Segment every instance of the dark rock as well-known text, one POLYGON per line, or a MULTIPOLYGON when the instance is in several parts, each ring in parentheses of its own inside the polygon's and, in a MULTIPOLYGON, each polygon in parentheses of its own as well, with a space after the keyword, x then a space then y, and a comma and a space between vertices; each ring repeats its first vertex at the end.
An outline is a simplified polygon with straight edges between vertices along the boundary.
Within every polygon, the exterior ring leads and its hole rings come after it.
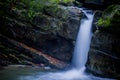
POLYGON ((6 66, 2 64, 6 64, 8 65, 13 64, 18 64, 31 65, 36 67, 36 66, 38 67, 42 64, 46 65, 44 66, 49 66, 61 69, 66 67, 67 66, 69 65, 67 64, 66 63, 61 61, 46 54, 40 51, 28 46, 28 45, 25 44, 14 40, 2 35, 0 35, 0 41, 1 41, 0 45, 0 49, 4 49, 3 50, 1 53, 0 57, 1 57, 0 61, 2 61, 2 63, 0 65, 4 66, 6 66), (10 64, 6 63, 4 62, 10 62, 10 64), (14 48, 11 48, 12 47, 14 48))
MULTIPOLYGON (((24 12, 26 13, 27 12, 27 8, 22 7, 24 8, 18 9, 17 7, 11 8, 3 16, 0 16, 0 25, 2 25, 0 28, 0 34, 1 34, 16 41, 24 43, 30 47, 39 50, 48 55, 58 60, 60 60, 68 63, 71 61, 74 45, 73 46, 73 41, 75 41, 77 34, 80 22, 82 15, 81 11, 77 8, 73 7, 57 6, 50 6, 48 7, 44 7, 46 8, 42 11, 44 12, 36 13, 38 15, 33 16, 32 19, 29 19, 24 12)), ((19 64, 30 64, 29 61, 36 64, 42 63, 46 65, 50 65, 51 66, 48 61, 41 56, 34 55, 34 53, 30 52, 19 47, 18 46, 16 51, 16 46, 7 42, 7 41, 2 40, 2 46, 5 46, 5 48, 1 54, 3 54, 1 60, 1 61, 3 60, 4 61, 4 59, 12 64, 18 63, 19 64), (3 57, 5 53, 5 57, 8 54, 10 54, 15 57, 13 58, 8 55, 8 58, 3 57), (6 49, 14 50, 12 52, 6 51, 6 49), (19 56, 20 53, 23 56, 19 56), (9 46, 11 47, 6 47, 9 46), (14 55, 13 53, 14 51, 14 55)), ((4 63, 6 62, 2 62, 4 63)))
POLYGON ((120 17, 120 5, 113 5, 109 6, 103 13, 102 16, 98 21, 96 25, 97 27, 98 25, 99 30, 100 30, 108 32, 112 34, 116 34, 116 35, 120 34, 120 27, 119 29, 120 23, 120 19, 119 21, 120 17))
POLYGON ((92 25, 92 30, 93 34, 97 29, 98 31, 98 26, 96 26, 98 21, 102 15, 102 11, 96 10, 94 13, 94 17, 92 25))
POLYGON ((88 69, 94 73, 94 74, 96 73, 98 75, 109 77, 120 77, 119 75, 120 75, 119 65, 117 64, 120 64, 120 53, 119 55, 120 51, 119 49, 120 45, 120 37, 116 36, 117 35, 112 35, 108 33, 104 32, 99 32, 95 33, 92 39, 91 46, 89 53, 87 65, 86 64, 87 68, 88 69))
POLYGON ((75 0, 83 4, 83 6, 88 8, 100 10, 103 10, 109 6, 109 5, 114 4, 120 4, 119 0, 75 0))
POLYGON ((90 47, 89 55, 88 56, 88 60, 86 65, 87 69, 88 70, 94 74, 97 75, 105 77, 110 77, 119 78, 120 76, 119 63, 120 65, 120 48, 119 50, 120 44, 120 34, 119 36, 120 29, 119 24, 120 22, 117 22, 118 20, 114 22, 109 23, 114 25, 109 26, 105 26, 105 24, 104 24, 101 26, 97 25, 96 22, 98 22, 99 18, 102 19, 100 18, 107 17, 111 19, 111 22, 114 18, 108 15, 109 16, 105 16, 105 14, 103 13, 109 14, 116 13, 113 15, 115 15, 118 10, 119 12, 119 8, 117 6, 117 10, 116 8, 110 10, 114 10, 112 11, 111 11, 105 12, 107 11, 106 9, 104 13, 103 11, 102 17, 100 17, 101 13, 97 14, 95 16, 94 23, 93 21, 94 26, 98 28, 99 29, 95 31, 93 36, 92 39, 90 47), (115 9, 117 11, 115 12, 113 12, 115 9), (115 26, 114 23, 117 23, 115 26), (96 16, 98 14, 97 18, 96 16))

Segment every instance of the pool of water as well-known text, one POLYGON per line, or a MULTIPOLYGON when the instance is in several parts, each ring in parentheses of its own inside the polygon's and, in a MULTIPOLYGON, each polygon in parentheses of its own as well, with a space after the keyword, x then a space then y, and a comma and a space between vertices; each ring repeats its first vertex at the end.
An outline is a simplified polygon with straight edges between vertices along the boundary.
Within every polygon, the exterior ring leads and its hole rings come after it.
MULTIPOLYGON (((21 78, 24 77, 31 76, 35 76, 39 74, 39 75, 43 75, 47 73, 48 72, 39 68, 17 68, 15 67, 11 68, 12 67, 0 70, 0 80, 25 80, 21 78)), ((35 79, 31 79, 29 80, 33 80, 35 79)))
POLYGON ((79 71, 75 69, 73 69, 66 71, 49 70, 44 70, 40 68, 19 68, 11 67, 13 68, 8 68, 0 70, 0 80, 116 80, 114 79, 102 78, 93 76, 91 75, 86 75, 80 72, 82 72, 81 70, 79 71))

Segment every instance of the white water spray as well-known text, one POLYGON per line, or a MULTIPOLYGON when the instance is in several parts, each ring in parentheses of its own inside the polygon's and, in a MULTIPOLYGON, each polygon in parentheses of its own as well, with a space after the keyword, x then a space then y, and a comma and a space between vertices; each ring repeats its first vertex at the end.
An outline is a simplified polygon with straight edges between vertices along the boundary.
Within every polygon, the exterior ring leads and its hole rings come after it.
POLYGON ((88 10, 84 11, 85 15, 87 18, 86 19, 82 19, 79 32, 78 31, 78 36, 76 42, 75 49, 74 50, 73 63, 74 67, 78 69, 85 67, 85 64, 87 60, 88 53, 91 40, 92 33, 91 30, 93 18, 93 14, 92 11, 86 11, 88 10))

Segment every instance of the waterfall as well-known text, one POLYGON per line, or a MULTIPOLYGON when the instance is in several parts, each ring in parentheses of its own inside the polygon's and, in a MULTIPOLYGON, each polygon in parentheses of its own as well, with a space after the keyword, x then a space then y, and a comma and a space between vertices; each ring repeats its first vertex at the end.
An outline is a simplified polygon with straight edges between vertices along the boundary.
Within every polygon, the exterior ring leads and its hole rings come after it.
POLYGON ((72 62, 74 67, 78 69, 79 69, 85 66, 85 64, 87 60, 88 53, 91 39, 92 34, 91 30, 93 18, 93 14, 91 10, 82 10, 87 18, 83 18, 81 21, 81 24, 79 29, 80 29, 78 33, 78 34, 75 46, 73 58, 73 62, 72 62))
POLYGON ((86 74, 85 71, 85 66, 87 59, 89 49, 90 45, 90 43, 92 35, 91 29, 92 25, 93 17, 94 16, 92 11, 90 10, 82 10, 84 13, 86 17, 87 18, 83 18, 81 21, 80 30, 79 30, 76 42, 74 52, 72 64, 73 64, 73 68, 67 71, 57 72, 51 72, 44 75, 42 75, 40 76, 39 74, 35 76, 20 77, 20 80, 113 80, 115 79, 102 78, 91 75, 86 74))

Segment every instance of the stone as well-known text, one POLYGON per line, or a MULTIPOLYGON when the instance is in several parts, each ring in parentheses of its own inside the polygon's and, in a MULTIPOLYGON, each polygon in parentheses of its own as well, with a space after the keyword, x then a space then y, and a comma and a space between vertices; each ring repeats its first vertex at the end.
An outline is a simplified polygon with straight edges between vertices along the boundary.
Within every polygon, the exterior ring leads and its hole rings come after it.
POLYGON ((87 69, 94 73, 94 74, 107 77, 116 77, 114 78, 120 77, 119 75, 120 75, 119 65, 120 63, 120 53, 119 55, 120 51, 119 49, 120 45, 120 38, 114 35, 108 34, 110 33, 102 32, 99 32, 95 33, 92 39, 90 50, 88 54, 89 54, 88 56, 88 60, 86 65, 87 69))
MULTIPOLYGON (((13 8, 10 7, 9 11, 7 7, 7 11, 4 16, 0 16, 0 25, 2 25, 0 28, 0 34, 14 40, 25 44, 30 47, 40 51, 58 60, 68 63, 70 63, 72 58, 72 55, 74 47, 73 41, 75 41, 80 23, 81 17, 82 17, 82 13, 80 9, 75 7, 67 7, 59 5, 60 6, 48 6, 43 9, 43 12, 38 12, 34 14, 37 14, 29 18, 25 13, 27 12, 27 8, 25 7, 18 9, 16 6, 13 8)), ((2 59, 0 56, 2 62, 0 62, 1 64, 4 63, 8 65, 7 63, 12 64, 18 63, 19 64, 26 64, 30 65, 29 61, 30 62, 38 64, 45 64, 45 66, 51 66, 53 67, 44 57, 40 56, 39 57, 30 51, 24 50, 21 48, 20 47, 16 49, 14 45, 6 44, 8 43, 5 39, 5 42, 2 37, 1 40, 2 46, 4 46, 6 47, 0 55, 1 56, 3 57, 2 59), (15 57, 11 59, 11 58, 12 57, 8 56, 8 59, 4 57, 2 56, 7 56, 5 55, 10 54, 15 57), (5 50, 9 49, 14 52, 11 52, 9 53, 5 50), (18 51, 23 51, 22 54, 18 51), (11 46, 9 47, 7 49, 7 46, 11 46), (5 59, 6 63, 4 62, 3 62, 5 59), (23 57, 23 62, 22 60, 23 57)))
MULTIPOLYGON (((101 11, 100 13, 98 12, 95 14, 93 22, 95 28, 96 26, 97 30, 94 30, 94 32, 90 46, 90 49, 88 55, 88 59, 86 64, 87 70, 91 72, 96 75, 104 77, 109 77, 116 78, 116 79, 120 78, 120 72, 119 68, 120 60, 120 48, 119 50, 120 44, 120 36, 119 34, 120 30, 119 23, 120 23, 117 19, 115 22, 113 22, 114 18, 113 16, 117 14, 115 13, 120 11, 119 10, 119 7, 116 7, 119 5, 115 5, 117 6, 113 9, 111 8, 107 8, 111 10, 110 11, 106 10, 101 14, 101 11), (107 17, 111 19, 111 24, 112 24, 111 26, 107 26, 104 24, 100 26, 101 25, 97 25, 98 20, 104 17, 107 17), (112 14, 112 13, 115 14, 111 16, 107 14, 112 14), (117 23, 115 26, 114 23, 117 23), (115 9, 116 12, 114 12, 115 9), (113 11, 111 11, 112 9, 113 11), (109 16, 106 16, 107 15, 109 16)), ((112 6, 113 8, 113 5, 112 6)))

